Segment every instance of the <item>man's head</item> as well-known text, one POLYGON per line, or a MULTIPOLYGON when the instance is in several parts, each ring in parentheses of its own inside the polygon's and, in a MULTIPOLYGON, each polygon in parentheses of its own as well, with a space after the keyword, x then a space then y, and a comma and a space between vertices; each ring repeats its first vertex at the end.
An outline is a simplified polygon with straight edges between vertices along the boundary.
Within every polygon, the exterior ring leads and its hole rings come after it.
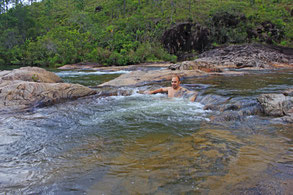
POLYGON ((172 75, 171 85, 172 83, 172 88, 175 89, 179 88, 180 86, 180 77, 178 75, 174 75, 173 77, 172 75))

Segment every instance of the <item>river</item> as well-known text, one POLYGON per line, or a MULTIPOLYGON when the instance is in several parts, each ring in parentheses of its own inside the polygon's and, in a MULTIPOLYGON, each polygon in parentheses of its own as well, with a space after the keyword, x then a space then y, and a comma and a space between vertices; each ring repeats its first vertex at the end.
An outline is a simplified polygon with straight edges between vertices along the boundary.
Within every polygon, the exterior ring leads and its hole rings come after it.
MULTIPOLYGON (((203 104, 199 102, 193 103, 183 99, 169 99, 163 94, 143 95, 136 91, 150 89, 150 84, 136 88, 131 88, 133 95, 105 97, 93 96, 21 113, 9 113, 0 115, 0 194, 197 194, 291 194, 293 189, 293 124, 273 123, 270 117, 259 115, 248 115, 238 120, 220 121, 213 120, 214 116, 222 116, 220 111, 205 110, 203 104)), ((266 72, 252 72, 248 75, 202 77, 184 80, 182 86, 200 92, 200 98, 212 95, 223 98, 229 98, 233 101, 250 104, 256 102, 256 97, 262 93, 280 92, 293 86, 293 71, 268 71, 266 72)), ((91 87, 114 78, 123 72, 110 73, 65 71, 57 73, 67 82, 80 83, 91 87)), ((169 82, 155 83, 153 87, 168 86, 169 82)))

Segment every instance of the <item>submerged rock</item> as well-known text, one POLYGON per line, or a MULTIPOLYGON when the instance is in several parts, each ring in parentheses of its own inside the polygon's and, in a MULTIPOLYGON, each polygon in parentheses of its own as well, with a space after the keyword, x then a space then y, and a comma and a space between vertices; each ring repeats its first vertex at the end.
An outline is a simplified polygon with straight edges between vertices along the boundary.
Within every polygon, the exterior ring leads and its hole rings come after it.
POLYGON ((283 123, 281 122, 288 123, 293 123, 293 115, 291 112, 291 114, 278 118, 273 119, 273 121, 278 123, 279 122, 283 123))
POLYGON ((129 96, 133 94, 134 92, 134 90, 130 89, 113 88, 110 87, 104 87, 96 89, 96 97, 100 97, 117 96, 129 96))
POLYGON ((203 96, 199 96, 196 100, 206 106, 203 108, 206 110, 218 110, 220 109, 219 106, 224 104, 228 102, 231 98, 229 97, 225 97, 217 95, 210 94, 203 96))
POLYGON ((71 99, 73 99, 97 93, 96 91, 84 86, 77 84, 59 83, 62 82, 60 77, 51 72, 45 70, 41 68, 33 67, 24 67, 16 70, 0 72, 1 79, 0 80, 0 109, 7 108, 19 109, 26 108, 44 106, 49 105, 71 99))
POLYGON ((262 110, 262 109, 257 101, 244 99, 245 100, 236 100, 232 98, 228 97, 224 97, 217 95, 212 95, 210 94, 203 97, 199 97, 198 99, 201 103, 205 105, 203 109, 208 110, 217 111, 211 117, 210 119, 212 123, 226 124, 225 123, 225 122, 234 121, 243 121, 245 120, 247 116, 256 115, 260 114, 262 110))

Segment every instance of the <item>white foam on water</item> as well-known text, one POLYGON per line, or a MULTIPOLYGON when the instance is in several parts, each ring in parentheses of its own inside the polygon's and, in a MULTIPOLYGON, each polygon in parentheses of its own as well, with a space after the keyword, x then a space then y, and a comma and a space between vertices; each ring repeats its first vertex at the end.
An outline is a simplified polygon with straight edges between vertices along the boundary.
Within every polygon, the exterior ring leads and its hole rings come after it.
POLYGON ((109 72, 101 71, 90 72, 76 71, 64 71, 56 73, 58 76, 63 77, 74 77, 78 76, 93 75, 102 75, 119 74, 125 74, 130 72, 132 71, 128 71, 122 70, 120 71, 113 71, 109 72))
POLYGON ((128 122, 133 121, 138 121, 139 124, 146 121, 150 122, 159 123, 166 121, 173 123, 179 122, 179 123, 183 122, 188 123, 198 121, 209 121, 208 114, 210 111, 204 110, 204 105, 198 102, 191 102, 187 99, 181 98, 168 98, 166 94, 158 94, 150 95, 138 93, 138 90, 134 90, 133 94, 129 96, 117 96, 107 97, 107 101, 104 102, 106 107, 109 102, 114 105, 109 105, 110 110, 108 110, 105 112, 101 112, 97 111, 94 115, 91 116, 89 120, 84 121, 82 120, 78 122, 82 125, 97 125, 103 123, 107 123, 107 121, 115 121, 118 123, 129 120, 128 122))

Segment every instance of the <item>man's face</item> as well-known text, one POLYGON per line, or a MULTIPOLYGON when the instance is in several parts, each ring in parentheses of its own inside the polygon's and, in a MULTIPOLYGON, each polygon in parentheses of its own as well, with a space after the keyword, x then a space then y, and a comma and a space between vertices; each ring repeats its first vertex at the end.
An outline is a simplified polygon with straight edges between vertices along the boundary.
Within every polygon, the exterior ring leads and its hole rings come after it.
POLYGON ((172 86, 173 89, 177 89, 179 86, 180 85, 180 81, 179 81, 178 77, 173 77, 171 82, 172 86))

